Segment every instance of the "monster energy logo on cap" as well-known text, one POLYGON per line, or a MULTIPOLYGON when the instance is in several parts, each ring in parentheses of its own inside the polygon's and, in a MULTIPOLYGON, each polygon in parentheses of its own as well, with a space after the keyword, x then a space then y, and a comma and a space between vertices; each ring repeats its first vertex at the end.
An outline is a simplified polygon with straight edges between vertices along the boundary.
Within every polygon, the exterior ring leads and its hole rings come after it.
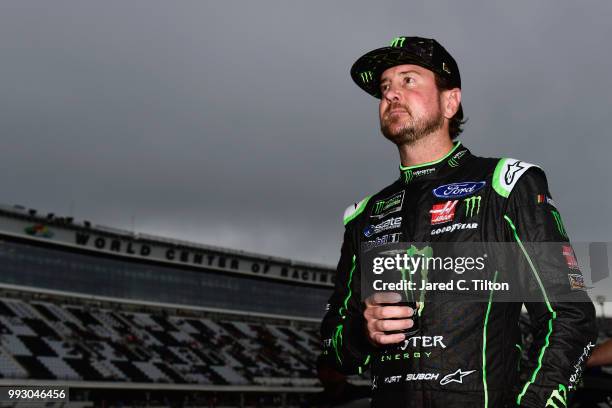
POLYGON ((373 75, 372 71, 363 71, 365 72, 361 72, 360 75, 362 82, 367 83, 373 79, 373 75))
POLYGON ((391 41, 390 46, 391 47, 403 47, 403 44, 406 38, 407 37, 396 37, 391 41))
POLYGON ((472 197, 467 198, 463 201, 465 202, 465 207, 466 211, 465 213, 466 217, 472 217, 474 214, 474 210, 476 207, 476 215, 480 214, 479 213, 481 200, 481 196, 474 196, 472 197))
POLYGON ((554 218, 556 223, 557 229, 562 236, 566 238, 568 238, 563 222, 560 215, 557 211, 552 210, 551 212, 554 218))

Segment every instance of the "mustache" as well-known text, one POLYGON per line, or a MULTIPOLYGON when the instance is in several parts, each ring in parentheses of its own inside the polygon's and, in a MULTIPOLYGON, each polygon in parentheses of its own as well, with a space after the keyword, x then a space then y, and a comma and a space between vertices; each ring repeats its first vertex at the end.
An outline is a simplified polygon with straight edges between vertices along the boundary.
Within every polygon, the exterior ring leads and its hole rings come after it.
POLYGON ((390 104, 387 108, 384 113, 384 117, 387 118, 392 110, 400 110, 404 111, 410 115, 411 116, 412 116, 411 112, 407 106, 402 105, 398 103, 393 103, 395 104, 390 104))

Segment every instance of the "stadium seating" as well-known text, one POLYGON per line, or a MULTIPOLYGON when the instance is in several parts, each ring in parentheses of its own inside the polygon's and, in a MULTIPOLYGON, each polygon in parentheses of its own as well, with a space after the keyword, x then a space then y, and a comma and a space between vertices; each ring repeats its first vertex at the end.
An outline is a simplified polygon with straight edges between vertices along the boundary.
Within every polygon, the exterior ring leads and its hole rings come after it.
POLYGON ((319 350, 317 326, 304 324, 299 327, 286 323, 246 321, 240 318, 214 318, 201 315, 172 315, 165 310, 152 308, 136 311, 116 305, 98 306, 81 301, 59 300, 17 299, 4 297, 0 299, 0 377, 15 378, 113 382, 236 385, 312 386, 316 384, 315 360, 319 350))

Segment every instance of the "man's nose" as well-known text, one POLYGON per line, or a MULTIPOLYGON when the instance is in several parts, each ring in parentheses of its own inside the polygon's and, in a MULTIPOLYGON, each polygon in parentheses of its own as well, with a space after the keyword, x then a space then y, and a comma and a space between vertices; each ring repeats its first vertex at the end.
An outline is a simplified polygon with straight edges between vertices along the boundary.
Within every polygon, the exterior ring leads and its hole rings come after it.
POLYGON ((390 85, 388 89, 384 92, 383 96, 387 101, 392 102, 396 102, 400 100, 400 96, 398 88, 396 86, 390 85))

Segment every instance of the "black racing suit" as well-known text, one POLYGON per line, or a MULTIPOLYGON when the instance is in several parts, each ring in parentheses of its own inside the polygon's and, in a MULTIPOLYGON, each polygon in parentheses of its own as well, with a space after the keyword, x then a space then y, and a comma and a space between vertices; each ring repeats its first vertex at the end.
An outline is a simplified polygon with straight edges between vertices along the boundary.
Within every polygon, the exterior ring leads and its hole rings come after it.
MULTIPOLYGON (((420 337, 388 347, 375 347, 367 341, 360 284, 362 277, 360 258, 364 242, 371 246, 394 242, 508 242, 517 247, 524 242, 553 242, 559 244, 559 253, 569 246, 567 234, 548 190, 545 174, 539 167, 517 160, 476 157, 456 141, 453 148, 444 158, 434 162, 408 168, 400 167, 400 179, 376 194, 349 207, 345 213, 345 232, 335 284, 321 328, 324 353, 344 374, 357 374, 371 367, 373 407, 498 407, 513 406, 536 407, 563 407, 576 386, 589 353, 597 336, 594 307, 585 292, 580 291, 581 302, 560 302, 543 297, 541 301, 524 303, 534 328, 534 341, 529 351, 531 365, 518 368, 521 342, 518 321, 523 304, 519 302, 471 302, 428 305, 420 317, 420 337), (450 203, 456 206, 451 217, 435 219, 431 210, 450 203), (449 191, 461 195, 453 200, 444 198, 449 191)), ((560 255, 557 262, 541 262, 520 251, 522 255, 510 261, 518 274, 536 275, 544 270, 557 276, 569 286, 568 275, 577 276, 575 267, 560 255)))

